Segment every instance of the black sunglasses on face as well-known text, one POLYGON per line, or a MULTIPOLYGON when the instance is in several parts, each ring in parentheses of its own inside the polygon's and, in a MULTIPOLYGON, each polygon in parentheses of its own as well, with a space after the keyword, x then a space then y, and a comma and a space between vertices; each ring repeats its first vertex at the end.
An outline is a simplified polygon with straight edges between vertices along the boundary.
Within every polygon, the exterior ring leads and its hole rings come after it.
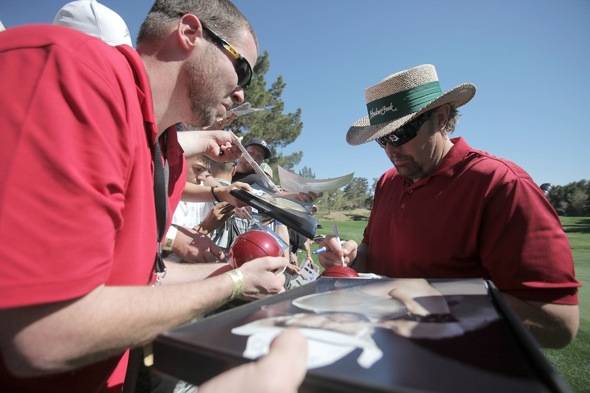
POLYGON ((247 60, 230 44, 216 33, 210 29, 201 21, 201 24, 203 28, 217 46, 225 50, 234 61, 233 62, 234 68, 238 78, 238 86, 242 88, 247 87, 251 80, 253 72, 251 67, 247 60))
POLYGON ((429 118, 431 112, 427 112, 414 119, 410 122, 406 124, 402 127, 391 133, 376 139, 376 141, 380 147, 385 148, 388 143, 396 147, 398 147, 408 142, 416 137, 418 131, 422 126, 429 118))

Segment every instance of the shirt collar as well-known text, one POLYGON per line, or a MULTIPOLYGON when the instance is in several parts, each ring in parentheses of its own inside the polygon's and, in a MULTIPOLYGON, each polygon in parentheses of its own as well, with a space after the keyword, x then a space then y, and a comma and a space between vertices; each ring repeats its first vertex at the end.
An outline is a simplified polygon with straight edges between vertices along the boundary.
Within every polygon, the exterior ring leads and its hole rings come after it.
POLYGON ((155 118, 152 95, 150 85, 144 65, 138 53, 131 47, 124 45, 120 45, 115 48, 123 54, 130 65, 135 79, 137 94, 146 128, 152 134, 152 144, 156 140, 158 133, 155 118))
POLYGON ((439 166, 434 172, 431 176, 452 176, 454 173, 454 169, 457 164, 463 161, 467 154, 472 150, 470 146, 466 143, 464 139, 460 137, 450 139, 453 144, 453 146, 444 158, 439 166))

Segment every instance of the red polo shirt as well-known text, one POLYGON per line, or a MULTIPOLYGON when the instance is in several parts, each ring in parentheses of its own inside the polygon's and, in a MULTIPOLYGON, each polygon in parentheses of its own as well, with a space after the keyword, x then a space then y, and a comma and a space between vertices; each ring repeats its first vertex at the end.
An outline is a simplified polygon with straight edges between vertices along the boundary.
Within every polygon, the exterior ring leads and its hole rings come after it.
POLYGON ((392 277, 454 278, 481 277, 492 279, 499 289, 522 299, 563 304, 577 304, 577 288, 570 246, 556 213, 539 188, 525 171, 513 163, 469 147, 462 138, 452 139, 454 145, 437 170, 431 175, 414 183, 398 174, 394 167, 382 175, 376 188, 374 204, 363 241, 368 245, 368 271, 392 277))
MULTIPOLYGON (((152 164, 149 147, 156 134, 151 92, 141 60, 131 48, 113 48, 96 39, 69 29, 53 26, 25 26, 0 32, 0 96, 2 141, 0 148, 0 257, 3 267, 0 276, 0 309, 59 302, 84 296, 99 285, 145 285, 151 281, 156 243, 152 164)), ((0 384, 5 391, 33 392, 97 392, 105 389, 107 379, 121 356, 116 357, 64 374, 34 379, 18 380, 9 376, 0 357, 0 384)), ((175 158, 182 166, 171 168, 171 179, 183 179, 182 159, 175 158)), ((179 146, 167 150, 183 153, 179 146)), ((177 186, 170 191, 179 195, 177 186)))

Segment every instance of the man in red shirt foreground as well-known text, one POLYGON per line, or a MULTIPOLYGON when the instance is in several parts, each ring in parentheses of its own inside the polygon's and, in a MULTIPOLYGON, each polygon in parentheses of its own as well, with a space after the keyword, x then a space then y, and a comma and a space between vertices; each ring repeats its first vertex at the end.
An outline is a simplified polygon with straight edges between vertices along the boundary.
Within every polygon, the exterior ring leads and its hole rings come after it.
MULTIPOLYGON (((127 46, 110 47, 95 38, 59 26, 24 26, 0 33, 0 133, 0 258, 3 268, 0 283, 0 385, 5 392, 106 392, 108 379, 127 348, 137 347, 154 339, 159 333, 187 322, 237 296, 250 299, 282 291, 284 276, 273 273, 287 265, 287 258, 261 258, 247 263, 238 269, 207 279, 218 265, 172 265, 159 285, 154 285, 154 258, 158 241, 154 202, 152 150, 158 140, 169 163, 169 214, 175 207, 178 184, 183 185, 182 156, 173 125, 182 122, 205 128, 224 116, 229 107, 244 101, 243 89, 249 82, 258 51, 253 31, 241 13, 228 0, 162 1, 156 1, 140 31, 137 52, 127 46)), ((295 333, 283 338, 268 359, 234 370, 203 388, 260 392, 269 389, 294 391, 303 378, 306 360, 298 354, 303 341, 295 333)), ((240 152, 229 133, 219 131, 195 133, 194 150, 216 159, 235 160, 240 152)), ((112 387, 112 391, 120 391, 121 385, 112 387)))
POLYGON ((422 65, 393 75, 366 90, 368 116, 357 121, 348 131, 347 140, 353 146, 375 140, 395 166, 383 174, 377 184, 373 207, 361 245, 350 240, 342 245, 333 238, 326 241, 332 252, 321 255, 321 262, 325 267, 341 263, 342 258, 356 269, 392 277, 449 278, 482 277, 492 280, 542 346, 563 347, 575 337, 579 323, 577 290, 571 250, 556 213, 539 188, 526 172, 513 163, 468 146, 463 138, 449 138, 458 117, 456 108, 468 102, 475 95, 475 85, 463 84, 442 94, 434 65, 422 65))

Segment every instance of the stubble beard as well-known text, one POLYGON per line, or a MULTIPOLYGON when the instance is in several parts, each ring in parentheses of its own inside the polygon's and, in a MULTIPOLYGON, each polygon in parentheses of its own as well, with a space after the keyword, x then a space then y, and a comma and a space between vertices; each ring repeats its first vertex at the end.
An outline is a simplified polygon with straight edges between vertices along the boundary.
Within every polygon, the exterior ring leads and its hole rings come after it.
POLYGON ((201 61, 196 61, 188 62, 183 65, 183 71, 189 84, 188 89, 188 94, 191 105, 191 110, 192 118, 191 125, 200 128, 211 126, 215 123, 217 116, 217 106, 222 100, 215 94, 219 89, 219 82, 213 66, 212 61, 207 61, 207 59, 213 60, 213 57, 211 53, 206 52, 201 61))
MULTIPOLYGON (((402 158, 405 162, 403 165, 396 165, 394 158, 390 154, 386 153, 390 161, 396 169, 399 175, 413 179, 417 176, 420 176, 422 172, 422 168, 416 163, 413 157, 403 155, 402 158)), ((401 156, 397 155, 396 158, 401 156)))

